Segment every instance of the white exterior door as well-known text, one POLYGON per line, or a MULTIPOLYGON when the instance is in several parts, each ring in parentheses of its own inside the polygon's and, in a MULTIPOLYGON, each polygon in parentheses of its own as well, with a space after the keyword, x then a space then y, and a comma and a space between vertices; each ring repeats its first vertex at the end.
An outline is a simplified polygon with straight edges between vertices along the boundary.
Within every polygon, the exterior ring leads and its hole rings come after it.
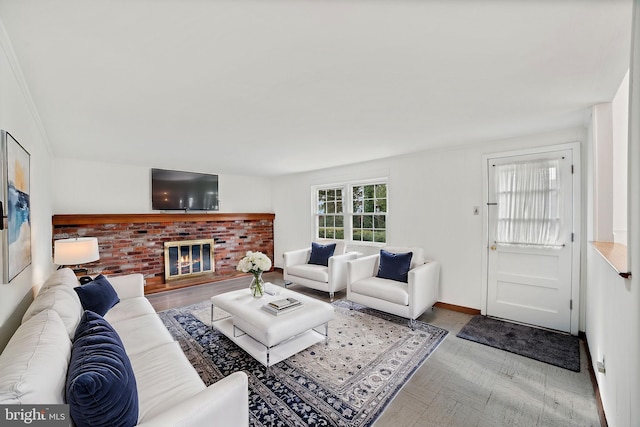
POLYGON ((565 149, 524 155, 487 158, 488 194, 487 198, 488 226, 486 315, 567 332, 577 333, 577 324, 572 325, 573 292, 574 274, 574 208, 573 149, 565 149))

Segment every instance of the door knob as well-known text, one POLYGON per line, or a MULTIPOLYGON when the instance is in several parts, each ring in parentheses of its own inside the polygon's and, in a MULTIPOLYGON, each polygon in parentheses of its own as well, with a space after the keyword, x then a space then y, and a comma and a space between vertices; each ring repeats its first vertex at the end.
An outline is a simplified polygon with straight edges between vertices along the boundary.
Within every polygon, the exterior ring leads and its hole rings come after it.
POLYGON ((493 251, 494 251, 498 248, 497 247, 494 243, 494 245, 491 245, 490 249, 493 251))

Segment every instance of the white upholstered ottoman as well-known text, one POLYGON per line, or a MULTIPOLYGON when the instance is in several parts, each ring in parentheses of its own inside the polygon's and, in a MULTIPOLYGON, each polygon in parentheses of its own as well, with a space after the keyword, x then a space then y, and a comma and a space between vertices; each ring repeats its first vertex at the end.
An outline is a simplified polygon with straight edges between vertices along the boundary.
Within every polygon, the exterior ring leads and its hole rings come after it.
POLYGON ((261 298, 254 298, 248 288, 217 295, 211 298, 211 313, 212 325, 267 368, 322 340, 328 341, 328 322, 334 318, 334 308, 330 304, 287 289, 282 289, 278 295, 266 295, 261 298), (289 297, 295 298, 303 304, 300 308, 276 316, 264 310, 262 306, 272 301, 289 297), (214 306, 230 314, 228 316, 214 321, 214 306))

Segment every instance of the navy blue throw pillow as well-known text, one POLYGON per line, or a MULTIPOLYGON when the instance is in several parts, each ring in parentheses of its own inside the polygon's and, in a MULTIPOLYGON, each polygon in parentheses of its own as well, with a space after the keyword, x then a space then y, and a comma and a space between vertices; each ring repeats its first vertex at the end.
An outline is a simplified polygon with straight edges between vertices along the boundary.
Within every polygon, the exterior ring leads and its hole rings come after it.
POLYGON ((89 311, 85 311, 75 333, 66 383, 66 399, 70 409, 70 414, 77 427, 91 426, 95 427, 108 426, 130 427, 137 424, 139 407, 136 382, 130 361, 119 336, 109 323, 96 313, 89 311))
POLYGON ((106 314, 108 310, 120 301, 116 291, 104 275, 99 275, 90 282, 81 286, 74 288, 78 295, 82 305, 83 309, 92 311, 102 316, 106 314))
POLYGON ((317 244, 319 243, 312 242, 311 252, 310 257, 308 264, 314 264, 319 265, 328 266, 329 257, 333 256, 336 247, 336 243, 329 244, 325 245, 317 244))
POLYGON ((381 249, 380 252, 380 262, 377 277, 408 283, 408 273, 410 269, 411 261, 413 253, 412 252, 404 253, 392 253, 381 249))

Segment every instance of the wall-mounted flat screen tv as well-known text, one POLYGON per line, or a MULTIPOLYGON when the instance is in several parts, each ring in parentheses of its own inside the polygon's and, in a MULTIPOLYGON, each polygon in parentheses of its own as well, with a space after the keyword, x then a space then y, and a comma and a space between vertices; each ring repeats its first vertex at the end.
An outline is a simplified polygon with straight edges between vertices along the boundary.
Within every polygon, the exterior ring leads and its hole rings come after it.
POLYGON ((152 192, 152 210, 193 210, 216 211, 219 209, 218 191, 218 175, 159 169, 152 168, 151 172, 152 192))

